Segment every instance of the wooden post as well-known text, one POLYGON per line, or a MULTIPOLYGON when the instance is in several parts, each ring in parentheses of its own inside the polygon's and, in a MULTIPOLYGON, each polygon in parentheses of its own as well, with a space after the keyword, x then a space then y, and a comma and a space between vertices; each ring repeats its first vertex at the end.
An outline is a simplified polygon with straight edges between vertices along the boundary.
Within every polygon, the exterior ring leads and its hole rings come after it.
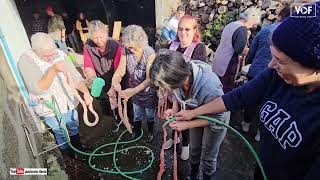
POLYGON ((114 24, 112 38, 115 40, 120 40, 120 34, 122 23, 121 21, 115 21, 114 24))

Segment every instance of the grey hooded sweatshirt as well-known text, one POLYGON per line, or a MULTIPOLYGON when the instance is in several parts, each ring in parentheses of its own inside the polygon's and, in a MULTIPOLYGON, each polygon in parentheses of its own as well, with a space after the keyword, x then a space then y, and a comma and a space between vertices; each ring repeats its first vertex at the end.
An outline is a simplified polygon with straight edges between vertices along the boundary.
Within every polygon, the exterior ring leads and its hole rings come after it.
MULTIPOLYGON (((222 85, 217 75, 212 71, 211 66, 204 62, 197 60, 193 60, 189 62, 192 68, 193 79, 191 95, 192 97, 186 100, 186 96, 181 88, 175 90, 176 94, 176 98, 179 104, 181 105, 185 103, 185 106, 187 110, 195 109, 196 108, 213 100, 214 99, 223 95, 222 85), (179 99, 182 100, 183 101, 179 101, 179 99)), ((214 114, 209 114, 205 115, 219 120, 228 124, 230 119, 230 112, 224 112, 226 113, 214 114)), ((223 128, 215 123, 209 122, 211 128, 217 129, 223 128)))

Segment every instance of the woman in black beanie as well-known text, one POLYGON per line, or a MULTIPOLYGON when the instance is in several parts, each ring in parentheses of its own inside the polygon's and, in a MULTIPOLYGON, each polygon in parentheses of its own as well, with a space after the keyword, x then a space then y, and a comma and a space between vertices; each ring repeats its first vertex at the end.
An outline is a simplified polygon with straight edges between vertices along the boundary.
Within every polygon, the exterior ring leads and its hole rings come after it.
MULTIPOLYGON (((259 155, 269 180, 285 180, 300 179, 307 180, 320 179, 320 103, 320 14, 318 11, 316 17, 308 18, 300 18, 288 17, 274 32, 272 38, 272 44, 271 49, 273 57, 268 69, 255 79, 236 89, 198 108, 191 111, 181 111, 175 115, 178 121, 187 121, 200 114, 220 113, 226 111, 232 111, 246 107, 255 106, 258 104, 263 104, 260 113, 260 120, 262 124, 261 135, 261 139, 259 155)), ((255 179, 262 179, 258 168, 255 174, 255 179)), ((317 2, 317 9, 320 9, 320 2, 317 2)))

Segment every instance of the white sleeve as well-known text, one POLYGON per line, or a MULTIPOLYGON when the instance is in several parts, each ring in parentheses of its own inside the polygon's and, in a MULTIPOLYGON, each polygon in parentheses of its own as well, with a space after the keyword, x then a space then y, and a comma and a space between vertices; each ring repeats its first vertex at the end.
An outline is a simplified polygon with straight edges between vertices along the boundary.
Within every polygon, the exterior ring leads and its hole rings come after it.
POLYGON ((173 31, 177 32, 179 20, 174 16, 170 18, 166 25, 166 27, 169 31, 173 30, 173 31))

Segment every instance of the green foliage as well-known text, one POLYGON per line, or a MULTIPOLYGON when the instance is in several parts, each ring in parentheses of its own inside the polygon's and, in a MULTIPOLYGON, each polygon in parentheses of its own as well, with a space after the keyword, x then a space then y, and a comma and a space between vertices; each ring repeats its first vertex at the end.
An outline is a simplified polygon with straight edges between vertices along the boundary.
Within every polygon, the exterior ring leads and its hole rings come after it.
POLYGON ((224 27, 231 22, 236 20, 236 15, 232 12, 230 11, 223 14, 219 14, 213 21, 212 23, 208 24, 206 29, 204 30, 202 34, 203 40, 206 44, 211 43, 212 43, 212 47, 216 48, 219 44, 221 38, 221 34, 223 30, 224 27))

